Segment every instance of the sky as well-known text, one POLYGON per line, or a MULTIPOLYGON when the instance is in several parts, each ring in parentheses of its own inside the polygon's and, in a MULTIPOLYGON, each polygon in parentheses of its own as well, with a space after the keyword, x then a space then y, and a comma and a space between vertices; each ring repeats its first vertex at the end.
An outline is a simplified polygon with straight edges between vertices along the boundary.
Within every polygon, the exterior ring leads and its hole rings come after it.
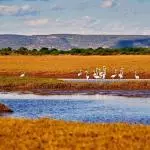
POLYGON ((150 35, 150 0, 0 0, 0 34, 21 34, 28 35, 51 34, 108 34, 139 35, 150 35))

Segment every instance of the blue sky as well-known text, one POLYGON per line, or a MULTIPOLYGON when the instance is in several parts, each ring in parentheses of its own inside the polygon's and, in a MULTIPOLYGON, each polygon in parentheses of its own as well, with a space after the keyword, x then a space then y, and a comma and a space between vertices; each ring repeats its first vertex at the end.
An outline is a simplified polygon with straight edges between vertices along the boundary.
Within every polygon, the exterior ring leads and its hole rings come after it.
POLYGON ((24 34, 28 35, 39 34, 57 34, 61 33, 80 34, 135 34, 150 35, 150 0, 0 0, 0 34, 24 34))

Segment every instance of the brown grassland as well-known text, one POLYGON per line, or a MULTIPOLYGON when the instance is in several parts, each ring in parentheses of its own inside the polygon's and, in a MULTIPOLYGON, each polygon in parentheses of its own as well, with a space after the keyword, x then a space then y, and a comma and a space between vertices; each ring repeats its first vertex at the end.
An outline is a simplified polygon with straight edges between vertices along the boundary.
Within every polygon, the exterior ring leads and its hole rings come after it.
POLYGON ((150 55, 128 55, 106 56, 79 56, 63 55, 61 56, 0 56, 0 75, 18 75, 23 72, 26 72, 28 76, 49 77, 56 78, 54 77, 61 78, 77 78, 77 72, 81 69, 88 70, 92 73, 95 67, 102 67, 104 64, 107 68, 107 78, 109 78, 111 74, 114 74, 115 67, 119 71, 120 67, 124 67, 125 77, 126 78, 134 78, 134 75, 135 69, 141 78, 150 78, 150 55))
POLYGON ((48 78, 34 77, 27 77, 21 78, 14 76, 0 76, 0 91, 29 91, 37 93, 39 90, 44 91, 39 93, 40 94, 44 93, 45 90, 51 91, 55 91, 54 90, 62 92, 66 90, 67 91, 75 91, 73 92, 84 90, 126 90, 150 90, 150 81, 137 81, 139 80, 123 82, 100 83, 102 82, 94 83, 82 82, 80 83, 66 82, 55 79, 48 78))
POLYGON ((90 150, 146 150, 150 150, 150 126, 138 125, 131 125, 123 123, 111 124, 95 124, 77 123, 61 121, 58 121, 51 119, 27 120, 23 119, 6 119, 0 118, 0 150, 59 150, 85 150, 83 149, 90 150))

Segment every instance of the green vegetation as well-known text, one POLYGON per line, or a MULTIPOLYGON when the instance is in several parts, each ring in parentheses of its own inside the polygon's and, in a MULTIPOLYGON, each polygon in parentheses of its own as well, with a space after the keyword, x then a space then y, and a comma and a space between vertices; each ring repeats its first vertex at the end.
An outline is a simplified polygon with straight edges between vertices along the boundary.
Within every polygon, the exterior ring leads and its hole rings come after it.
POLYGON ((86 90, 149 90, 150 88, 150 82, 148 81, 135 81, 129 82, 131 81, 123 82, 117 82, 107 83, 109 82, 103 83, 99 83, 101 82, 95 83, 88 83, 82 82, 80 83, 66 82, 54 79, 47 78, 33 77, 25 77, 25 78, 0 76, 0 90, 3 91, 27 91, 33 91, 45 89, 52 90, 61 90, 61 91, 65 90, 69 91, 69 90, 73 91, 86 90))
POLYGON ((124 150, 150 150, 150 126, 138 125, 134 124, 134 125, 124 123, 108 124, 89 124, 85 123, 71 122, 59 121, 51 119, 42 119, 36 120, 18 119, 0 118, 0 150, 28 150, 26 149, 34 150, 124 150))
POLYGON ((38 50, 36 49, 29 50, 29 49, 22 47, 18 49, 13 49, 9 47, 7 48, 2 48, 0 51, 0 55, 33 55, 150 55, 150 48, 122 48, 116 49, 104 48, 100 47, 96 49, 89 48, 85 49, 81 48, 74 48, 69 51, 58 50, 56 49, 51 49, 44 47, 38 50))

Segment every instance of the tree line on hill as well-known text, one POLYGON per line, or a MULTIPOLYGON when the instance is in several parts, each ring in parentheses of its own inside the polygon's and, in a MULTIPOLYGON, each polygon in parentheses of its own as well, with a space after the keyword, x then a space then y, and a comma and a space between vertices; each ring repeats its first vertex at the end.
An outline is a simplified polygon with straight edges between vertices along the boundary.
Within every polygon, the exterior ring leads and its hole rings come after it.
POLYGON ((0 55, 150 55, 150 48, 112 48, 114 49, 108 48, 104 48, 100 47, 96 49, 89 48, 85 49, 81 48, 72 48, 71 50, 67 51, 55 49, 51 49, 44 47, 38 50, 39 49, 33 49, 31 50, 24 47, 20 47, 19 49, 13 49, 9 47, 8 48, 4 48, 0 49, 0 55))

